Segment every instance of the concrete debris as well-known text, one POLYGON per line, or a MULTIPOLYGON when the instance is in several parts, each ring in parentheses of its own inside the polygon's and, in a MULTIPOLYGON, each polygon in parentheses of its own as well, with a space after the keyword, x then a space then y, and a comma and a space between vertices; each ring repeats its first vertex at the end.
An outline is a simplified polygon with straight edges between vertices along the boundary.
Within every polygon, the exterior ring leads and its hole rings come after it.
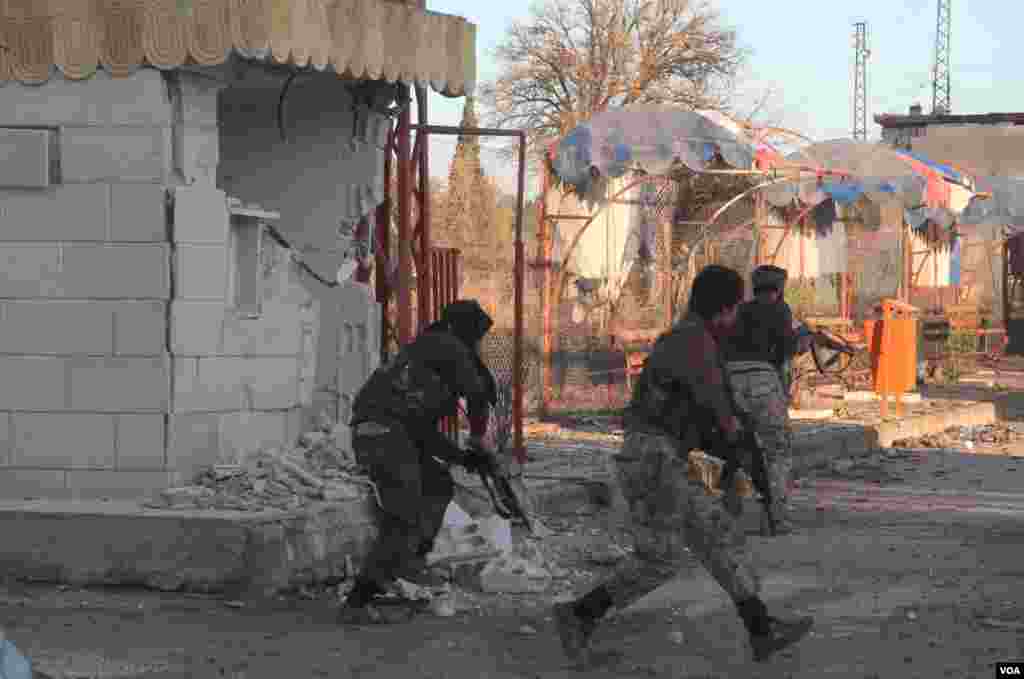
POLYGON ((308 432, 301 436, 296 447, 288 452, 273 448, 262 449, 246 456, 240 465, 215 465, 200 472, 189 485, 165 489, 143 503, 144 507, 155 509, 187 509, 191 508, 240 511, 295 510, 315 502, 339 502, 359 499, 374 491, 372 485, 359 469, 352 452, 341 447, 338 427, 329 423, 322 423, 319 430, 308 432))
POLYGON ((524 542, 515 546, 505 554, 489 562, 480 573, 480 583, 482 591, 490 593, 539 593, 548 589, 552 581, 551 571, 546 567, 545 559, 538 546, 529 542, 524 542))
POLYGON ((964 449, 972 450, 977 444, 994 445, 1005 445, 1020 440, 1024 435, 1019 426, 1008 425, 1003 423, 978 426, 962 426, 952 427, 941 433, 933 434, 927 434, 917 437, 901 439, 893 442, 892 447, 910 449, 918 448, 945 449, 949 450, 964 449))
POLYGON ((451 502, 446 512, 442 526, 434 542, 434 549, 426 558, 428 565, 454 565, 460 563, 489 560, 499 556, 511 549, 511 525, 508 520, 496 515, 475 519, 471 518, 456 502, 451 502))

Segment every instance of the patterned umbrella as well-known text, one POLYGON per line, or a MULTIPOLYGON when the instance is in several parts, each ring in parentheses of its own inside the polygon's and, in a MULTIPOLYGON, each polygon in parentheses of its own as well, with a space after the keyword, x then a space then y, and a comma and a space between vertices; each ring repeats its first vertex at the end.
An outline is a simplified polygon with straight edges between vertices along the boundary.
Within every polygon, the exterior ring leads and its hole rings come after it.
POLYGON ((908 208, 924 205, 941 193, 942 178, 936 171, 885 145, 844 139, 815 143, 787 156, 784 167, 817 175, 806 179, 779 183, 766 188, 765 196, 773 205, 786 206, 797 200, 807 205, 815 205, 830 199, 840 204, 852 204, 863 195, 874 202, 898 201, 908 208), (929 195, 936 190, 936 196, 929 195))
POLYGON ((632 169, 639 169, 653 175, 665 174, 675 163, 681 163, 691 170, 698 172, 706 170, 717 159, 736 169, 748 170, 753 167, 755 149, 749 140, 743 139, 706 113, 665 109, 656 107, 631 107, 597 113, 587 122, 575 128, 552 149, 552 166, 559 179, 587 193, 592 182, 599 177, 620 177, 632 169))

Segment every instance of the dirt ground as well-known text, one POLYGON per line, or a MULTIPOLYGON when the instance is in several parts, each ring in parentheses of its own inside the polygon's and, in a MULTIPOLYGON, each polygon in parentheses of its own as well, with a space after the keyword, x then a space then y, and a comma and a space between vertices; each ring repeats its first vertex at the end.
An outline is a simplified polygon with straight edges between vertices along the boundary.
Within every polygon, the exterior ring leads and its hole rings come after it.
MULTIPOLYGON (((154 678, 413 677, 448 679, 568 677, 758 677, 887 679, 897 677, 991 678, 993 662, 1024 657, 1024 568, 1020 559, 1024 534, 1024 495, 1019 459, 1005 455, 973 455, 946 448, 889 451, 856 465, 824 468, 801 480, 795 495, 797 534, 769 540, 754 536, 757 508, 750 504, 749 529, 771 612, 803 611, 816 616, 816 629, 801 644, 767 664, 752 664, 741 626, 724 595, 696 564, 634 606, 611 617, 595 634, 595 664, 584 673, 570 671, 560 651, 548 610, 553 600, 581 590, 609 571, 612 517, 606 510, 542 517, 554 534, 545 541, 545 550, 561 572, 550 590, 540 595, 491 595, 463 592, 456 617, 442 618, 425 613, 408 624, 376 628, 348 628, 336 624, 337 591, 330 589, 297 593, 269 601, 230 602, 216 597, 163 594, 133 590, 80 590, 12 584, 0 589, 0 619, 7 636, 50 677, 154 678)), ((1015 440, 1009 446, 1024 454, 1024 445, 1015 440)))

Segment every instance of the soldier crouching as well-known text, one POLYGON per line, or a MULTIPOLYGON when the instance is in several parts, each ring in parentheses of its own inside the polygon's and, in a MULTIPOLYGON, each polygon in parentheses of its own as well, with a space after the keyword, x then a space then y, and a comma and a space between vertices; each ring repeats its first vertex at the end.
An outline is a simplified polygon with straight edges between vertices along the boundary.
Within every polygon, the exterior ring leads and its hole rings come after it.
POLYGON ((760 661, 803 637, 810 630, 811 618, 787 622, 769 616, 759 594, 760 586, 746 539, 736 516, 727 509, 723 499, 709 495, 702 482, 688 478, 688 453, 700 446, 709 412, 731 447, 739 443, 739 428, 723 380, 717 340, 733 327, 745 284, 735 270, 711 265, 701 271, 694 282, 687 317, 658 338, 635 387, 627 413, 625 439, 620 453, 614 458, 618 483, 628 507, 635 554, 612 578, 574 602, 556 604, 553 611, 564 650, 571 660, 584 661, 589 639, 602 617, 612 608, 623 609, 676 576, 689 560, 688 548, 732 599, 747 629, 755 658, 760 661))
MULTIPOLYGON (((352 408, 353 446, 358 462, 366 468, 377 487, 380 503, 377 514, 378 535, 342 608, 342 622, 358 624, 389 622, 395 618, 382 612, 379 596, 398 578, 414 582, 419 581, 448 505, 454 494, 454 482, 446 464, 458 464, 473 470, 479 462, 474 456, 484 454, 482 439, 486 432, 489 408, 497 400, 494 378, 479 358, 479 343, 492 326, 492 320, 476 301, 456 301, 443 310, 439 321, 425 329, 415 340, 401 349, 395 358, 375 371, 357 395, 352 408), (440 420, 456 414, 459 398, 466 398, 471 428, 471 453, 464 453, 439 430, 440 420)), ((411 607, 406 606, 404 618, 412 613, 411 607)))

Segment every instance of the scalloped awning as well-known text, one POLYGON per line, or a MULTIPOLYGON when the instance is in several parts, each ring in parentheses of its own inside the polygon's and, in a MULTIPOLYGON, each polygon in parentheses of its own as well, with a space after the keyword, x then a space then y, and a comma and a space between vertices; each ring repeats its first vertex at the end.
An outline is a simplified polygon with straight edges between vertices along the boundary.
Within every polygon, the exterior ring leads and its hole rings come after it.
POLYGON ((428 85, 445 96, 458 97, 474 91, 476 72, 475 52, 476 26, 463 18, 431 12, 397 0, 0 0, 0 45, 0 80, 36 84, 49 80, 55 68, 70 80, 88 79, 100 66, 115 76, 126 76, 144 64, 167 70, 186 65, 215 65, 223 63, 234 49, 244 53, 269 52, 272 61, 328 69, 357 78, 428 85))

